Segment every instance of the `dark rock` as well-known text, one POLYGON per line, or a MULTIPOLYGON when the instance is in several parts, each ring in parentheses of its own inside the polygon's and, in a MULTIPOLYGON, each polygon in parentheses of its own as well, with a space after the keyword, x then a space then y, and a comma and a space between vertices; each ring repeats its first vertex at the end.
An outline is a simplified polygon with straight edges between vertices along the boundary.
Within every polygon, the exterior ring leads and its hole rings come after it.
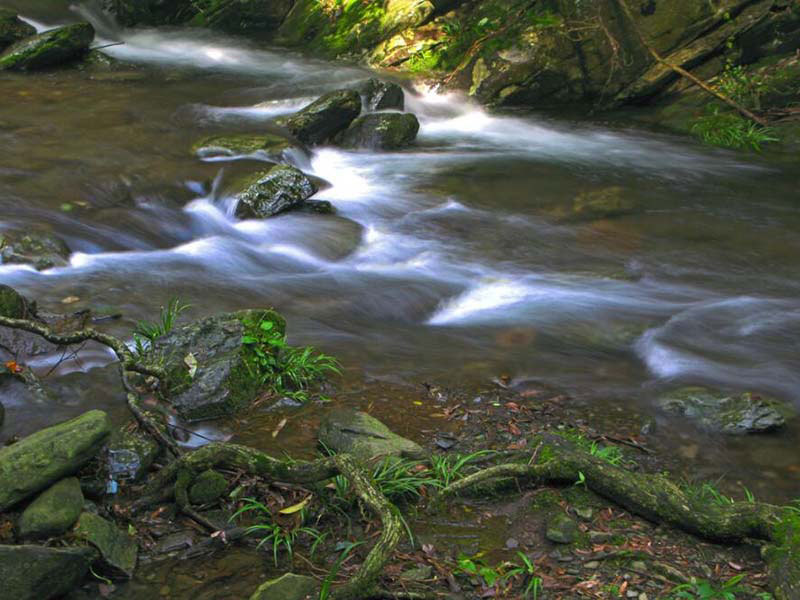
POLYGON ((336 214, 336 209, 329 201, 309 199, 305 201, 303 207, 306 211, 319 214, 336 214))
POLYGON ((76 536, 86 541, 97 549, 100 553, 104 567, 116 575, 131 577, 136 567, 138 548, 135 539, 112 523, 95 514, 85 512, 80 515, 75 531, 76 536))
POLYGON ((25 510, 21 516, 18 525, 19 533, 22 538, 42 538, 60 535, 68 531, 77 520, 83 509, 84 499, 78 479, 73 476, 62 480, 52 486, 37 497, 25 510))
POLYGON ((420 127, 418 120, 412 113, 372 113, 357 118, 342 135, 340 145, 351 148, 386 149, 396 149, 405 147, 411 144, 415 139, 420 127))
POLYGON ((60 65, 76 59, 87 53, 95 34, 94 28, 88 23, 76 23, 51 30, 22 40, 7 48, 0 56, 0 70, 36 70, 60 65))
POLYGON ((382 81, 378 79, 371 78, 360 87, 359 92, 364 96, 364 105, 366 109, 371 112, 382 110, 404 110, 404 92, 401 86, 395 83, 382 81))
POLYGON ((291 142, 285 137, 274 134, 239 134, 237 135, 221 135, 204 138, 193 145, 192 153, 202 158, 217 156, 235 156, 248 155, 257 153, 266 155, 271 158, 279 158, 283 156, 284 151, 292 147, 291 142))
POLYGON ((63 478, 73 474, 96 455, 111 433, 111 423, 105 412, 92 410, 66 422, 46 428, 24 438, 15 444, 0 449, 0 512, 37 493, 63 478))
POLYGON ((19 19, 14 12, 0 7, 0 51, 17 42, 25 38, 36 34, 36 29, 27 23, 19 19))
POLYGON ((11 600, 47 600, 64 595, 80 583, 88 571, 95 553, 90 548, 54 548, 28 545, 10 546, 0 545, 0 581, 2 585, 1 598, 11 600))
POLYGON ((546 534, 546 538, 554 543, 567 544, 574 542, 578 534, 578 526, 576 522, 568 516, 562 513, 558 513, 550 518, 547 523, 546 534))
POLYGON ((302 206, 305 201, 317 191, 317 187, 303 172, 289 165, 276 165, 267 170, 260 171, 236 183, 234 188, 244 190, 235 195, 237 202, 235 214, 239 218, 267 218, 302 206))
POLYGON ((71 253, 70 249, 62 239, 50 232, 39 230, 26 231, 20 230, 5 230, 0 233, 0 263, 30 264, 38 270, 43 270, 58 266, 64 266, 68 264, 68 260, 71 253))
POLYGON ((16 290, 9 286, 0 284, 0 316, 17 319, 23 319, 28 317, 30 313, 28 301, 20 294, 16 290))
POLYGON ((366 463, 389 457, 397 457, 415 459, 425 458, 425 453, 421 446, 392 432, 387 426, 373 417, 363 412, 343 409, 332 412, 322 421, 318 435, 320 442, 330 449, 338 453, 347 453, 366 463))
POLYGON ((307 576, 296 575, 292 573, 286 573, 280 577, 263 583, 250 598, 250 600, 310 600, 317 597, 318 591, 318 585, 315 579, 307 576))
POLYGON ((346 129, 359 115, 361 111, 361 99, 359 93, 353 90, 338 90, 327 94, 292 115, 276 119, 275 124, 286 129, 296 138, 309 145, 321 144, 331 140, 338 134, 346 129))
POLYGON ((138 459, 138 463, 131 474, 134 481, 140 481, 147 473, 150 467, 158 457, 161 449, 158 443, 149 435, 139 430, 134 431, 130 431, 128 426, 116 429, 110 440, 108 447, 109 452, 121 451, 125 451, 134 453, 138 459))
POLYGON ((785 414, 789 409, 776 400, 750 392, 731 394, 700 387, 687 387, 669 393, 659 398, 658 403, 664 410, 690 418, 708 430, 731 434, 742 434, 768 432, 785 426, 785 414))
POLYGON ((194 545, 195 541, 194 533, 187 530, 167 535, 160 539, 154 550, 154 554, 166 554, 186 549, 194 545))
POLYGON ((189 491, 189 499, 192 504, 210 504, 217 501, 224 493, 228 487, 228 483, 225 477, 216 471, 209 469, 199 474, 192 485, 189 491))

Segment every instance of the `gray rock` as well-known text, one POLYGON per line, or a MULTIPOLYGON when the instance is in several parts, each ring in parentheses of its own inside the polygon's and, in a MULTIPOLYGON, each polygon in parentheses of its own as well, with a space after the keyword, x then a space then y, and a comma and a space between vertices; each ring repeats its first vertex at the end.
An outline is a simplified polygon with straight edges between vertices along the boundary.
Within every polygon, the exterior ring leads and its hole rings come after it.
POLYGON ((111 433, 111 423, 105 412, 93 410, 66 422, 46 428, 24 438, 15 444, 0 449, 0 512, 34 495, 62 478, 72 475, 97 454, 111 433))
POLYGON ((40 230, 5 230, 0 233, 0 263, 30 264, 38 270, 44 270, 54 267, 67 265, 71 251, 63 240, 51 232, 40 230))
POLYGON ((381 110, 404 110, 404 92, 401 86, 395 83, 382 81, 376 78, 372 78, 359 87, 359 91, 364 98, 364 104, 366 109, 371 112, 381 110))
POLYGON ((370 113, 356 119, 342 135, 340 145, 350 148, 385 149, 399 149, 410 145, 414 141, 419 130, 419 122, 413 114, 407 113, 370 113))
POLYGON ((659 406, 664 410, 690 418, 706 429, 729 434, 742 434, 768 432, 785 426, 785 413, 789 413, 789 409, 774 399, 751 392, 732 394, 700 387, 686 387, 663 395, 658 401, 659 406))
POLYGON ((95 555, 94 551, 88 548, 55 548, 27 545, 12 546, 0 545, 0 581, 2 585, 0 596, 5 600, 47 600, 64 595, 80 583, 86 574, 95 555))
POLYGON ((186 549, 194 545, 195 539, 193 532, 189 531, 182 531, 167 535, 160 539, 154 550, 154 554, 166 554, 186 549))
POLYGON ((319 434, 319 441, 330 449, 338 453, 347 453, 366 463, 377 461, 386 457, 394 457, 420 459, 426 457, 423 448, 414 442, 394 433, 380 421, 363 412, 346 409, 332 411, 321 423, 319 434))
POLYGON ((236 189, 244 190, 235 195, 237 202, 235 215, 239 218, 267 218, 292 209, 301 207, 305 201, 317 191, 315 184, 301 171, 292 166, 284 165, 276 165, 267 170, 260 171, 236 184, 236 189))
POLYGON ((85 512, 80 515, 75 531, 76 536, 84 540, 96 548, 100 552, 103 566, 114 574, 126 577, 131 577, 136 567, 138 547, 135 539, 112 523, 95 514, 85 512))
POLYGON ((312 600, 316 598, 318 593, 318 585, 315 579, 306 576, 296 575, 292 573, 286 573, 280 577, 266 582, 259 587, 250 598, 250 600, 312 600))
POLYGON ((576 521, 562 513, 558 513, 547 520, 546 538, 554 543, 567 544, 574 542, 578 534, 578 527, 576 521))
POLYGON ((18 525, 19 533, 22 538, 42 538, 60 535, 66 532, 75 524, 83 509, 84 499, 78 479, 73 476, 62 480, 50 487, 36 498, 25 510, 21 516, 18 525))
POLYGON ((161 448, 157 442, 149 435, 139 430, 133 431, 127 425, 123 427, 116 429, 109 442, 108 448, 110 452, 115 451, 127 451, 135 453, 138 458, 138 465, 132 474, 134 481, 141 481, 148 471, 150 467, 159 456, 161 448))
POLYGON ((359 93, 353 90, 338 90, 325 95, 293 115, 276 119, 275 124, 285 128, 295 137, 306 144, 312 145, 321 144, 331 140, 338 134, 346 129, 361 112, 361 99, 359 93))
POLYGON ((32 26, 19 19, 14 12, 0 7, 0 51, 17 42, 25 38, 36 34, 36 29, 32 26))
POLYGON ((96 33, 90 23, 76 23, 61 27, 36 35, 24 39, 7 48, 0 56, 0 70, 37 70, 60 65, 76 59, 87 53, 96 33))

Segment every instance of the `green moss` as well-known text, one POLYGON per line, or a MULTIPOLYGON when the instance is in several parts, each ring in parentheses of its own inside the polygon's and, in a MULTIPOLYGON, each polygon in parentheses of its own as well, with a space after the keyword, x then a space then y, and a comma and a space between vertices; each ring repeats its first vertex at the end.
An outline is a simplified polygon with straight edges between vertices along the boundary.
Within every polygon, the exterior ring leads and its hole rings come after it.
POLYGON ((23 297, 12 288, 6 285, 0 285, 0 316, 12 318, 25 318, 27 315, 27 303, 23 297))
POLYGON ((219 499, 226 490, 228 486, 226 478, 216 471, 210 469, 201 473, 196 478, 189 491, 189 497, 192 504, 209 504, 214 502, 219 499))
POLYGON ((545 489, 533 495, 533 499, 530 506, 531 510, 535 512, 547 510, 559 506, 562 501, 562 496, 556 489, 545 489))
POLYGON ((252 154, 260 151, 272 154, 279 153, 291 146, 290 142, 284 137, 272 134, 240 134, 238 135, 227 135, 213 136, 200 140, 192 146, 192 153, 201 156, 217 155, 221 154, 231 156, 235 155, 252 154))

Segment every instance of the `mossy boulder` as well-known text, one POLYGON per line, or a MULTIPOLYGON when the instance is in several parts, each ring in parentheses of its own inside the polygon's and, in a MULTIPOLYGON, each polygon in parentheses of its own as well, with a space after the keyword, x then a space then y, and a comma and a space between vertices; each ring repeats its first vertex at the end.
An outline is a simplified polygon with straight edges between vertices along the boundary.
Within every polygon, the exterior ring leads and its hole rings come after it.
POLYGON ((553 515, 547 520, 546 533, 547 539, 555 543, 562 544, 569 544, 574 542, 579 534, 578 525, 576 521, 563 513, 560 512, 553 515))
POLYGON ((0 582, 2 582, 2 597, 11 600, 47 600, 65 595, 80 583, 88 571, 95 553, 92 549, 84 547, 80 548, 54 548, 31 545, 22 545, 14 546, 0 545, 0 582))
POLYGON ((181 326, 156 341, 152 351, 154 356, 166 361, 170 376, 166 395, 181 417, 188 421, 197 421, 229 416, 251 404, 259 390, 260 382, 257 374, 248 369, 243 344, 243 338, 250 323, 271 322, 277 335, 285 336, 285 320, 273 310, 248 310, 212 316, 181 326))
POLYGON ((204 138, 193 145, 191 152, 201 158, 224 156, 229 157, 256 154, 262 154, 272 158, 280 158, 286 150, 292 147, 291 142, 285 137, 274 134, 237 134, 235 135, 220 135, 204 138))
POLYGON ((12 70, 23 71, 43 69, 60 65, 79 58, 88 52, 89 47, 94 38, 95 32, 91 24, 87 23, 76 23, 51 30, 22 40, 7 48, 0 56, 0 70, 12 70))
POLYGON ((788 408, 776 400, 756 393, 748 392, 731 394, 701 387, 686 387, 663 395, 658 401, 659 406, 665 410, 692 419, 705 429, 728 434, 743 434, 767 432, 783 427, 785 423, 785 415, 789 412, 788 408))
POLYGON ((18 524, 19 533, 22 538, 43 538, 61 535, 67 531, 75 524, 83 509, 84 499, 78 479, 73 476, 62 480, 52 486, 39 495, 25 510, 22 514, 18 524))
POLYGON ((295 137, 304 143, 310 145, 322 144, 331 140, 338 134, 345 130, 359 115, 361 111, 361 99, 359 93, 354 90, 338 90, 326 94, 294 114, 276 119, 275 124, 286 129, 295 137))
POLYGON ((412 113, 371 113, 357 118, 341 136, 340 146, 351 148, 384 149, 398 149, 411 145, 415 139, 420 127, 418 120, 412 113))
POLYGON ((364 463, 375 462, 387 457, 422 459, 426 456, 423 448, 416 443, 392 432, 385 424, 364 412, 345 409, 340 409, 332 412, 323 419, 318 436, 320 442, 330 449, 338 453, 348 453, 364 463))
POLYGON ((15 12, 0 7, 0 51, 21 40, 36 34, 36 29, 32 26, 18 18, 15 12))
POLYGON ((111 522, 95 514, 84 512, 80 516, 75 529, 75 534, 78 538, 83 539, 99 551, 102 565, 111 575, 128 577, 132 576, 136 566, 138 551, 137 543, 134 538, 111 522))
POLYGON ((235 193, 236 205, 235 215, 240 219, 253 218, 267 218, 302 206, 307 199, 317 192, 317 186, 301 171, 294 167, 287 165, 276 165, 268 169, 260 171, 237 182, 233 187, 241 192, 235 193))
POLYGON ((383 81, 375 78, 371 78, 357 88, 362 95, 364 102, 364 106, 368 112, 372 112, 382 110, 398 110, 402 111, 404 108, 404 92, 401 86, 395 83, 383 81))
POLYGON ((228 486, 228 482, 222 474, 210 469, 199 474, 192 485, 189 490, 189 499, 192 504, 210 504, 217 501, 224 493, 228 486))
POLYGON ((29 316, 29 305, 26 299, 13 288, 6 285, 0 284, 0 316, 11 318, 22 319, 29 316))
POLYGON ((41 430, 12 445, 0 449, 0 512, 9 508, 47 488, 55 482, 76 472, 99 452, 111 433, 111 423, 106 413, 98 410, 92 410, 68 421, 41 430))
POLYGON ((147 473, 150 467, 160 455, 161 449, 159 445, 150 435, 139 430, 131 431, 128 425, 124 427, 116 429, 112 435, 108 445, 108 451, 124 451, 133 452, 138 458, 138 465, 132 475, 134 481, 139 481, 143 479, 147 473))
POLYGON ((56 235, 48 231, 36 229, 32 230, 8 230, 0 231, 0 263, 29 264, 39 270, 43 270, 55 267, 67 265, 71 251, 64 241, 56 235))
POLYGON ((286 573, 278 578, 270 580, 260 585, 250 598, 250 600, 312 600, 318 596, 318 585, 315 579, 307 576, 297 575, 290 573, 286 573))

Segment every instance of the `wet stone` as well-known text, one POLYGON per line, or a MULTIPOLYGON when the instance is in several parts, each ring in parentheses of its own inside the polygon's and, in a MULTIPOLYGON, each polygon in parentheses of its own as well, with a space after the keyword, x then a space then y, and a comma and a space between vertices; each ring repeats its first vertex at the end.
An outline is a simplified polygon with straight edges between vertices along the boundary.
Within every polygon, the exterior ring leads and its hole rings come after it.
POLYGON ((238 182, 235 187, 240 190, 235 197, 237 201, 235 214, 239 219, 258 218, 268 218, 293 209, 301 207, 307 199, 317 192, 317 187, 303 172, 291 166, 285 165, 277 165, 266 170, 260 171, 238 182))
POLYGON ((138 547, 135 539, 112 523, 97 515, 84 512, 80 517, 75 530, 77 536, 97 548, 101 555, 103 566, 115 574, 131 578, 137 562, 138 547))
POLYGON ((95 34, 94 28, 88 23, 75 23, 44 32, 40 34, 25 38, 9 47, 0 56, 0 70, 20 70, 24 71, 42 69, 57 66, 72 61, 87 53, 95 34))
POLYGON ((77 520, 83 509, 84 499, 78 479, 73 476, 62 480, 50 487, 36 498, 25 510, 20 518, 18 525, 20 536, 24 538, 43 538, 60 535, 68 531, 77 520))
POLYGON ((25 38, 36 34, 36 29, 32 26, 20 19, 14 12, 0 7, 0 51, 17 42, 25 38))
POLYGON ((341 409, 332 412, 324 419, 320 427, 319 440, 327 447, 337 452, 351 454, 357 459, 366 463, 390 457, 421 459, 425 454, 421 446, 392 432, 386 425, 364 412, 341 409))
POLYGON ((578 533, 578 529, 576 521, 564 514, 560 513, 548 519, 546 533, 547 539, 555 543, 564 544, 570 544, 576 540, 578 533))
POLYGON ((66 266, 71 252, 69 248, 63 240, 51 232, 40 230, 5 230, 0 232, 0 263, 7 264, 28 264, 39 270, 44 270, 55 267, 66 266))
POLYGON ((388 110, 393 109, 402 111, 404 108, 404 93, 402 87, 395 83, 382 81, 375 78, 371 78, 357 89, 363 95, 365 108, 369 111, 388 110))

